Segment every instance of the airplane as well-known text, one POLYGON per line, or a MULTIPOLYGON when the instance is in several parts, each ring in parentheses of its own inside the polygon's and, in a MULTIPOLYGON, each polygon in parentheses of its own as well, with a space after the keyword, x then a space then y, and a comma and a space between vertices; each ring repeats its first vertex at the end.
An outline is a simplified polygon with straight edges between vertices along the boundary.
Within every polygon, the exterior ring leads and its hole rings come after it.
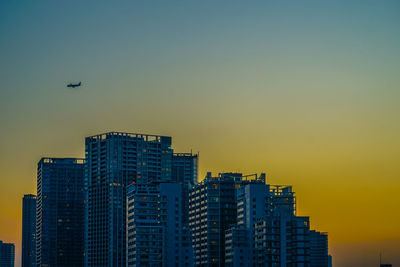
POLYGON ((66 86, 70 88, 75 88, 81 86, 81 82, 80 82, 76 84, 71 83, 66 86))

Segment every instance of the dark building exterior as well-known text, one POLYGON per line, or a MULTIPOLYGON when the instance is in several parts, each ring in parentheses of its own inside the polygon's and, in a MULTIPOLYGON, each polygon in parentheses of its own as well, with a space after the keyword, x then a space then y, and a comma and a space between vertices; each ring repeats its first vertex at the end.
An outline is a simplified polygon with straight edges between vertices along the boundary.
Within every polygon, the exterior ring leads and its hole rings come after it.
MULTIPOLYGON (((238 189, 238 217, 237 226, 246 229, 250 245, 248 261, 243 262, 242 266, 278 266, 282 267, 287 266, 309 266, 309 244, 308 240, 309 232, 309 226, 308 217, 300 217, 296 216, 295 199, 294 193, 290 186, 274 186, 265 184, 265 175, 258 183, 254 182, 246 184, 238 189)), ((231 250, 237 253, 238 249, 233 246, 231 250)), ((240 266, 235 262, 232 266, 240 266)))
POLYGON ((326 233, 316 232, 318 231, 312 230, 310 232, 310 266, 313 267, 329 267, 328 246, 328 237, 326 233))
POLYGON ((259 178, 249 181, 242 181, 241 185, 236 185, 237 195, 237 224, 230 227, 225 233, 225 247, 226 257, 225 266, 277 266, 282 267, 291 266, 302 267, 317 266, 321 267, 328 266, 328 258, 327 235, 310 230, 309 217, 296 216, 296 198, 291 186, 287 186, 271 185, 265 184, 265 176, 263 173, 259 178))
POLYGON ((111 132, 88 137, 85 141, 86 163, 86 186, 88 203, 86 213, 88 223, 85 236, 86 266, 103 266, 126 267, 126 187, 133 182, 137 184, 145 184, 165 182, 171 181, 172 173, 172 160, 171 137, 163 136, 127 133, 111 132))
POLYGON ((182 196, 183 206, 182 204, 183 212, 183 224, 186 226, 188 223, 188 214, 189 202, 188 195, 189 197, 189 192, 192 188, 198 184, 198 154, 186 153, 173 153, 172 170, 172 180, 183 185, 182 196))
POLYGON ((22 218, 22 253, 21 257, 22 263, 22 267, 36 267, 36 196, 31 194, 27 194, 29 195, 24 195, 23 199, 22 218))
POLYGON ((127 259, 127 266, 165 266, 166 253, 165 249, 166 229, 165 230, 166 212, 165 203, 161 203, 160 195, 159 189, 154 185, 139 185, 133 184, 128 186, 127 191, 127 259))
POLYGON ((128 262, 127 266, 193 266, 193 251, 188 234, 182 224, 182 184, 176 183, 163 183, 159 184, 132 184, 127 187, 127 224, 128 262))
POLYGON ((225 267, 244 266, 252 266, 252 248, 251 244, 254 242, 249 238, 250 234, 248 230, 244 228, 233 227, 226 230, 225 235, 225 267))
POLYGON ((36 248, 36 252, 37 266, 55 267, 68 266, 83 267, 84 259, 84 160, 73 158, 43 158, 38 162, 37 179, 36 248))
POLYGON ((274 186, 265 184, 265 174, 261 174, 259 178, 247 181, 243 181, 241 185, 237 187, 237 224, 232 226, 226 233, 226 266, 309 266, 309 253, 308 232, 309 226, 308 217, 297 217, 295 214, 295 197, 290 186, 274 186))
MULTIPOLYGON (((266 201, 270 194, 270 186, 265 184, 265 174, 261 174, 260 178, 243 185, 237 189, 237 225, 233 228, 244 228, 248 236, 249 243, 248 256, 248 261, 244 262, 243 264, 252 266, 253 262, 254 254, 254 249, 253 251, 254 243, 253 228, 256 218, 259 218, 265 216, 267 211, 266 206, 266 201)), ((240 263, 244 260, 239 258, 239 260, 233 261, 231 266, 240 266, 240 263)), ((232 248, 235 258, 238 258, 235 254, 239 251, 234 247, 232 248)), ((233 246, 236 244, 232 244, 233 246)))
POLYGON ((240 186, 242 182, 242 174, 238 173, 224 173, 212 178, 210 173, 201 183, 190 191, 189 198, 189 226, 192 232, 192 239, 195 256, 195 266, 225 266, 225 231, 232 225, 236 224, 237 211, 236 210, 236 186, 240 186))
POLYGON ((3 243, 1 240, 0 243, 0 267, 14 267, 15 255, 15 248, 14 244, 8 243, 3 243))
POLYGON ((173 181, 184 184, 189 189, 198 184, 198 154, 186 153, 174 153, 173 156, 172 171, 173 181))
POLYGON ((283 267, 290 266, 303 267, 310 266, 309 253, 309 245, 308 238, 309 222, 308 217, 293 217, 290 219, 282 217, 276 217, 274 218, 268 217, 258 218, 255 222, 254 228, 255 250, 254 266, 276 266, 283 267))
POLYGON ((296 216, 296 198, 291 186, 274 186, 270 185, 269 195, 266 199, 266 216, 257 219, 254 225, 255 255, 255 266, 295 266, 300 267, 305 266, 309 266, 310 262, 309 253, 310 255, 309 234, 309 218, 296 216))

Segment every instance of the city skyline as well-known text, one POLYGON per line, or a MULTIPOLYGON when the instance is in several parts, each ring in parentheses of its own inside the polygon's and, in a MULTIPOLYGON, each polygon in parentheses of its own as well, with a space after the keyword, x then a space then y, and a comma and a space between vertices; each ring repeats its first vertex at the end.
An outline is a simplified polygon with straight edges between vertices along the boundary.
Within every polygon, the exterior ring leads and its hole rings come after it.
POLYGON ((3 184, 0 190, 0 211, 0 241, 15 244, 16 260, 20 261, 22 222, 22 196, 35 192, 36 164, 43 156, 84 158, 84 137, 110 131, 151 133, 175 137, 174 148, 180 152, 199 152, 199 178, 203 179, 208 171, 219 173, 230 171, 246 173, 266 172, 268 183, 293 185, 299 199, 298 214, 310 216, 312 228, 329 232, 330 251, 339 266, 373 266, 379 263, 379 251, 383 256, 383 261, 399 264, 400 237, 398 204, 400 197, 397 193, 400 188, 398 158, 400 129, 397 122, 400 118, 399 98, 400 42, 400 4, 396 1, 353 1, 318 2, 316 1, 278 3, 274 1, 238 3, 204 1, 200 3, 123 3, 119 6, 103 1, 96 3, 73 1, 63 3, 20 1, 16 3, 0 2, 0 50, 3 55, 0 64, 0 122, 2 133, 0 140, 0 177, 3 184), (66 88, 66 84, 80 82, 83 86, 73 89, 66 88))
MULTIPOLYGON (((175 171, 175 174, 171 176, 171 172, 173 172, 173 168, 170 168, 170 173, 166 172, 160 177, 165 177, 161 180, 155 176, 149 180, 147 172, 146 170, 148 166, 152 170, 151 165, 157 166, 153 159, 156 153, 164 153, 165 152, 170 155, 170 158, 176 158, 177 162, 176 163, 172 162, 167 163, 171 166, 182 166, 182 157, 186 157, 191 161, 194 159, 196 159, 195 163, 191 163, 186 171, 186 177, 193 179, 193 175, 197 177, 198 162, 197 164, 198 154, 188 153, 181 153, 173 150, 173 145, 171 148, 171 137, 165 136, 160 136, 152 134, 129 133, 119 132, 109 132, 105 133, 102 133, 91 136, 85 138, 86 142, 85 149, 86 147, 86 158, 76 158, 66 157, 62 158, 46 157, 42 158, 38 163, 38 181, 41 181, 44 173, 42 169, 43 164, 51 165, 52 163, 55 166, 60 165, 55 170, 48 169, 49 174, 45 176, 48 180, 51 176, 52 177, 49 181, 53 180, 53 184, 57 180, 64 177, 68 172, 64 171, 67 165, 72 163, 76 164, 76 162, 82 164, 85 159, 88 163, 93 161, 94 163, 90 163, 87 168, 88 170, 92 169, 92 164, 96 165, 97 170, 97 164, 100 164, 96 161, 102 161, 100 155, 104 153, 106 146, 100 144, 106 144, 107 141, 107 149, 112 148, 106 155, 114 155, 109 159, 107 161, 115 163, 120 162, 118 165, 122 163, 122 153, 124 154, 123 159, 123 166, 128 166, 129 162, 134 154, 131 152, 138 153, 138 159, 134 161, 143 162, 138 165, 147 165, 146 169, 139 169, 138 173, 143 175, 139 175, 139 180, 135 180, 139 183, 138 185, 142 184, 147 187, 149 182, 152 181, 158 183, 167 183, 173 181, 181 183, 183 186, 186 178, 180 176, 184 173, 183 170, 179 172, 175 171), (137 142, 140 149, 139 151, 136 151, 136 145, 132 147, 130 139, 136 143, 137 142), (118 154, 114 154, 113 150, 118 151, 118 154), (124 165, 126 160, 128 160, 128 165, 124 165), (149 165, 147 161, 151 160, 149 165), (147 140, 149 140, 149 144, 147 144, 147 140), (160 143, 159 147, 156 143, 160 143), (92 159, 94 153, 94 161, 92 159), (145 159, 144 156, 145 154, 147 154, 145 159), (133 147, 135 150, 131 151, 133 147), (139 160, 142 156, 144 158, 139 160), (58 168, 62 171, 61 172, 57 169, 58 168), (139 145, 140 142, 144 143, 139 145), (138 141, 135 141, 138 137, 138 141), (148 160, 147 157, 151 157, 148 160), (116 162, 115 159, 119 159, 116 162), (196 174, 194 175, 194 169, 196 174), (141 182, 140 178, 143 178, 141 182), (147 162, 147 164, 142 163, 147 162), (143 153, 143 155, 140 154, 143 153)), ((258 178, 258 174, 243 175, 240 173, 219 173, 219 175, 222 175, 222 179, 226 175, 227 178, 235 177, 238 178, 247 177, 251 177, 255 176, 255 184, 253 185, 263 185, 267 187, 258 189, 259 193, 265 191, 259 196, 260 200, 265 199, 265 194, 268 192, 275 192, 277 189, 277 192, 285 192, 288 188, 292 195, 292 186, 272 185, 268 184, 265 173, 262 173, 258 178), (260 184, 258 180, 263 182, 260 184)), ((204 179, 197 180, 201 185, 205 184, 203 182, 211 179, 211 183, 212 181, 211 172, 207 172, 207 173, 204 179)), ((168 166, 164 163, 169 161, 164 158, 160 154, 161 162, 165 162, 159 166, 168 166)), ((90 188, 90 183, 89 183, 91 174, 85 178, 85 182, 90 188)), ((297 204, 295 200, 292 205, 294 205, 294 213, 296 214, 297 204)), ((244 222, 239 219, 240 215, 238 213, 238 226, 244 222)), ((83 186, 84 179, 81 174, 81 183, 83 186)), ((34 195, 25 195, 24 198, 28 196, 29 197, 37 197, 34 195)), ((309 217, 305 217, 307 221, 307 225, 309 225, 309 217)), ((299 217, 301 225, 303 224, 302 219, 303 217, 299 217)), ((228 198, 225 200, 232 199, 228 201, 233 201, 233 198, 228 198)), ((324 235, 326 235, 326 230, 321 233, 324 235)), ((85 196, 85 201, 89 200, 87 196, 85 196)), ((313 229, 312 233, 322 234, 314 231, 313 229)), ((281 198, 288 197, 282 194, 281 198)), ((62 199, 66 204, 65 199, 64 201, 65 196, 64 195, 62 199)), ((65 215, 58 215, 58 218, 62 217, 65 215)), ((65 187, 64 182, 63 183, 61 188, 65 187)), ((38 215, 42 213, 41 211, 38 211, 38 215)), ((195 190, 200 190, 201 186, 195 190)), ((183 214, 179 217, 184 218, 183 214)), ((98 166, 99 170, 103 168, 98 166)), ((219 178, 213 178, 217 180, 218 182, 219 178)), ((238 206, 238 211, 240 210, 240 206, 238 206)), ((52 220, 56 220, 55 216, 52 220)), ((133 165, 131 166, 136 166, 136 163, 133 165)), ((42 187, 42 181, 40 184, 42 187)), ((251 221, 254 219, 250 219, 250 223, 251 221)), ((71 168, 70 166, 66 168, 71 168)), ((73 171, 70 175, 74 173, 73 171)), ((38 184, 38 189, 39 187, 39 182, 38 184)), ((177 188, 173 186, 172 188, 177 188)), ((137 196, 140 197, 140 194, 137 196)), ((35 233, 38 235, 38 232, 35 233)), ((102 163, 105 167, 104 163, 102 163)), ((160 167, 160 171, 162 170, 160 167)), ((280 195, 281 193, 277 194, 280 195)), ((242 188, 245 189, 245 187, 242 188)), ((185 215, 188 216, 188 214, 185 215)), ((37 237, 34 238, 37 239, 37 237)))
MULTIPOLYGON (((328 267, 332 266, 328 256, 328 235, 310 229, 309 217, 297 216, 297 200, 291 186, 274 185, 266 184, 266 173, 245 175, 232 172, 221 173, 214 177, 210 171, 203 181, 198 181, 198 154, 177 152, 172 147, 172 137, 137 133, 110 132, 85 137, 85 158, 65 158, 43 157, 37 164, 37 195, 24 195, 23 234, 25 264, 36 262, 36 266, 138 266, 152 264, 167 266, 262 266, 277 264, 283 267, 288 265, 328 267), (33 240, 37 249, 28 248, 33 240), (243 256, 244 247, 248 256, 243 256), (28 259, 35 255, 34 262, 28 259), (253 241, 243 243, 243 239, 253 241)), ((10 260, 8 253, 5 260, 10 260)))

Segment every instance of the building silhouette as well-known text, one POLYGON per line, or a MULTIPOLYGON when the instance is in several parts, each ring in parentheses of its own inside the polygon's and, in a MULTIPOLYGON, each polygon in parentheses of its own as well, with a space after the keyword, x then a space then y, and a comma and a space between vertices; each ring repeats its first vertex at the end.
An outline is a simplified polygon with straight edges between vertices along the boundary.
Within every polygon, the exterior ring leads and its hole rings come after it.
POLYGON ((249 241, 247 245, 246 254, 244 257, 239 256, 236 254, 243 254, 242 250, 243 244, 239 244, 236 247, 234 242, 227 249, 232 250, 227 259, 228 261, 227 266, 240 266, 240 263, 252 266, 254 256, 254 239, 253 228, 256 218, 264 217, 266 214, 266 200, 269 196, 269 185, 265 185, 265 174, 261 174, 258 179, 251 180, 237 188, 237 224, 232 227, 227 234, 226 238, 228 241, 230 236, 228 233, 232 232, 233 239, 237 233, 242 235, 247 234, 247 238, 249 241))
POLYGON ((193 266, 193 252, 189 236, 182 224, 182 188, 182 184, 176 183, 162 183, 160 184, 132 184, 128 186, 127 193, 127 217, 127 224, 128 262, 127 266, 193 266))
POLYGON ((211 177, 211 173, 208 173, 206 178, 198 185, 191 189, 189 195, 189 226, 192 233, 193 247, 195 255, 194 262, 195 266, 225 266, 225 232, 231 225, 236 224, 237 211, 236 192, 236 187, 242 183, 242 174, 238 173, 223 173, 216 177, 211 177))
POLYGON ((23 196, 22 220, 22 240, 21 267, 36 267, 36 195, 28 194, 23 196))
POLYGON ((309 255, 309 243, 308 239, 309 233, 309 217, 304 217, 296 216, 296 201, 294 193, 291 186, 270 186, 269 196, 266 200, 266 216, 258 218, 254 225, 255 239, 255 252, 256 266, 263 266, 267 265, 278 266, 309 266, 310 262, 309 255))
POLYGON ((126 267, 126 187, 134 181, 137 185, 165 182, 170 182, 172 174, 172 160, 171 137, 163 136, 114 132, 113 132, 87 137, 85 141, 86 163, 86 184, 88 204, 86 212, 87 220, 87 226, 85 238, 85 249, 86 253, 85 266, 102 266, 126 267))
POLYGON ((248 230, 243 227, 232 227, 225 231, 225 266, 252 266, 253 258, 253 251, 252 246, 253 240, 249 239, 250 233, 248 230))
POLYGON ((308 234, 309 224, 308 217, 293 217, 289 220, 283 216, 278 216, 273 218, 267 217, 257 219, 254 227, 255 235, 255 255, 254 266, 278 266, 282 267, 287 266, 296 266, 301 267, 310 266, 308 234))
POLYGON ((37 266, 83 266, 84 260, 84 163, 84 159, 68 158, 43 158, 38 162, 37 177, 37 197, 36 230, 36 260, 37 266))
POLYGON ((310 234, 310 257, 311 267, 328 267, 330 261, 328 253, 328 237, 326 233, 319 232, 311 229, 310 234))
POLYGON ((244 175, 240 173, 221 173, 214 178, 209 172, 202 182, 198 184, 198 154, 186 153, 174 153, 171 147, 171 137, 154 135, 114 132, 110 132, 85 138, 85 159, 65 158, 43 158, 38 162, 37 177, 37 198, 33 195, 25 195, 23 199, 23 237, 22 266, 114 266, 118 267, 135 266, 219 266, 277 266, 320 267, 331 266, 332 259, 328 254, 328 234, 310 230, 309 217, 298 216, 296 212, 296 198, 291 186, 267 185, 265 174, 244 175))
POLYGON ((189 189, 198 184, 198 154, 188 153, 174 153, 173 158, 172 171, 173 181, 184 184, 185 187, 189 188, 189 189))
POLYGON ((308 234, 309 226, 308 217, 297 217, 295 211, 295 197, 290 186, 274 186, 265 184, 265 175, 261 175, 260 178, 243 184, 237 188, 237 224, 232 226, 226 232, 226 266, 309 266, 310 262, 309 255, 309 249, 308 234))
POLYGON ((265 173, 252 180, 242 180, 241 184, 236 184, 237 218, 236 224, 231 225, 225 232, 225 266, 306 266, 316 266, 323 267, 328 265, 327 235, 314 231, 310 231, 309 217, 296 216, 296 198, 291 186, 282 186, 265 184, 265 173))
POLYGON ((188 224, 189 192, 192 188, 198 184, 198 154, 186 153, 174 153, 172 163, 172 181, 179 183, 183 185, 182 196, 183 205, 182 206, 183 210, 182 211, 183 215, 182 219, 185 226, 188 224))
POLYGON ((14 267, 15 255, 15 248, 14 244, 8 243, 3 243, 0 239, 0 267, 14 267))

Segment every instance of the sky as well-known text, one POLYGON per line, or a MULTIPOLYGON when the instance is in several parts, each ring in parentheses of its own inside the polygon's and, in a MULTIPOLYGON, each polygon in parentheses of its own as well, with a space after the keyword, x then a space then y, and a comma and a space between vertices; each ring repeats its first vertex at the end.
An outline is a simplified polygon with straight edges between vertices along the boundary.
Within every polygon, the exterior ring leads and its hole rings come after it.
POLYGON ((236 171, 246 173, 266 172, 268 183, 293 185, 297 198, 298 215, 309 216, 312 228, 329 233, 329 245, 335 266, 378 266, 380 251, 384 261, 400 266, 400 137, 400 1, 324 1, 172 1, 76 1, 22 1, 0 1, 0 240, 16 243, 17 267, 20 263, 22 198, 24 194, 36 193, 36 165, 41 157, 84 157, 84 137, 109 131, 119 131, 171 135, 174 149, 180 152, 200 152, 199 166, 201 178, 208 172, 236 171), (81 81, 82 87, 74 89, 65 88, 67 83, 81 81))

